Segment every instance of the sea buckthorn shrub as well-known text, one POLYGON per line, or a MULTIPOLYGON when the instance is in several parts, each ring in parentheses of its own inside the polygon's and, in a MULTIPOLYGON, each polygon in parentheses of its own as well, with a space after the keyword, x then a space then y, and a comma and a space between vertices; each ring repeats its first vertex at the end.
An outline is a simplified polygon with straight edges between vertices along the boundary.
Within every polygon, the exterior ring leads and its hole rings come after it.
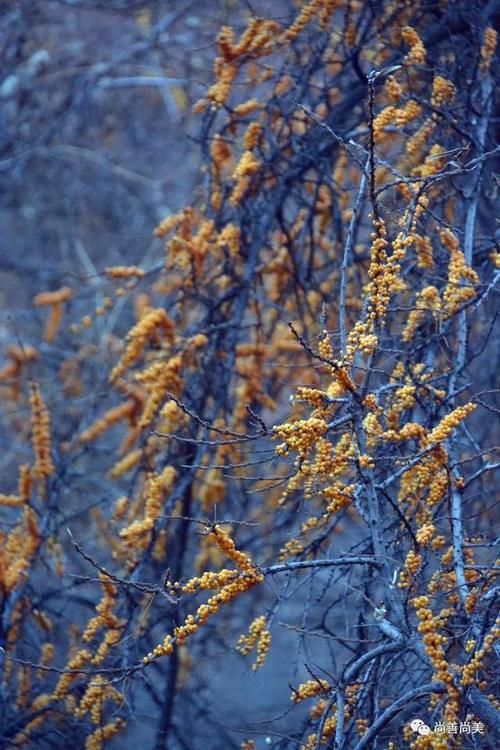
POLYGON ((152 226, 161 260, 151 266, 103 264, 93 283, 101 302, 90 308, 85 279, 39 291, 32 302, 40 323, 38 340, 9 340, 0 372, 0 397, 9 453, 0 502, 1 745, 7 747, 133 747, 137 740, 158 750, 220 747, 359 750, 373 747, 417 750, 477 747, 500 729, 494 665, 498 652, 494 477, 499 465, 495 444, 494 305, 498 266, 491 206, 498 187, 491 174, 494 156, 496 44, 492 3, 306 0, 280 3, 280 13, 257 14, 244 2, 235 28, 224 24, 217 34, 212 84, 196 103, 203 163, 193 203, 152 226), (425 735, 411 729, 416 716, 431 728, 425 735), (478 732, 437 731, 467 724, 478 732))

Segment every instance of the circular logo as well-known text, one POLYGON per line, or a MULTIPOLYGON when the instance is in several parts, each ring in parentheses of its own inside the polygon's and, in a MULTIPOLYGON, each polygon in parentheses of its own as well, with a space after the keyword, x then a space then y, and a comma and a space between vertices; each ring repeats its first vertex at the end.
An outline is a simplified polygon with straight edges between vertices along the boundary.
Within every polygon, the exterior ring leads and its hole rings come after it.
POLYGON ((410 724, 411 729, 419 734, 423 736, 428 736, 431 732, 430 727, 423 722, 422 720, 417 718, 412 720, 410 724))

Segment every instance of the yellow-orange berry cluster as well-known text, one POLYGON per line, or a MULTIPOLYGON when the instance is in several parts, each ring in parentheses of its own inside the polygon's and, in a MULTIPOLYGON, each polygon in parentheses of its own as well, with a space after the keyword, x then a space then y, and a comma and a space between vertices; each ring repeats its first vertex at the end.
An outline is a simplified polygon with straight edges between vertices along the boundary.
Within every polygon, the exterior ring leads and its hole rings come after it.
MULTIPOLYGON (((409 378, 405 378, 405 384, 395 390, 395 392, 390 402, 390 408, 386 410, 386 419, 388 423, 393 430, 397 429, 399 425, 399 417, 404 410, 409 409, 415 404, 416 388, 409 380, 409 378)), ((392 376, 396 378, 396 373, 392 376)))
POLYGON ((47 666, 53 661, 55 654, 55 646, 52 642, 47 642, 42 645, 40 654, 39 663, 43 666, 47 666))
POLYGON ((468 403, 455 409, 444 417, 438 424, 428 435, 425 440, 426 444, 429 445, 446 440, 452 431, 476 409, 476 405, 473 403, 468 403))
POLYGON ((436 127, 436 122, 432 117, 428 117, 422 124, 415 134, 408 139, 405 147, 406 153, 416 161, 420 161, 422 156, 421 152, 424 145, 426 144, 436 127))
POLYGON ((91 722, 95 725, 102 724, 102 712, 104 701, 111 700, 118 705, 123 702, 123 697, 120 692, 107 682, 101 675, 96 675, 88 685, 86 690, 80 701, 80 704, 74 709, 74 713, 77 718, 81 718, 90 713, 91 722))
POLYGON ((343 487, 336 487, 332 485, 327 487, 321 491, 321 495, 328 500, 328 504, 326 508, 326 514, 334 514, 345 508, 350 506, 352 503, 352 498, 355 489, 355 485, 350 485, 343 487))
MULTIPOLYGON (((344 719, 350 719, 353 709, 357 702, 360 685, 359 683, 355 683, 346 687, 345 692, 345 702, 344 719)), ((324 723, 321 738, 322 744, 327 742, 330 737, 334 734, 337 726, 337 716, 335 711, 333 715, 329 716, 324 723)), ((327 701, 323 698, 312 707, 309 713, 312 718, 321 718, 327 706, 327 701)), ((316 732, 309 735, 305 744, 301 746, 301 750, 315 750, 318 745, 318 736, 316 732)), ((312 682, 321 683, 327 681, 321 680, 313 680, 312 682)))
POLYGON ((384 131, 385 127, 394 124, 397 110, 396 106, 390 105, 385 108, 374 118, 373 123, 373 128, 375 136, 378 142, 384 131))
POLYGON ((485 29, 483 44, 481 48, 481 57, 480 68, 482 73, 484 74, 488 72, 495 55, 497 43, 497 32, 493 27, 489 26, 485 29))
POLYGON ((104 274, 110 279, 116 280, 131 279, 138 279, 144 277, 144 270, 136 266, 132 265, 130 266, 121 266, 105 267, 104 274))
POLYGON ((55 472, 55 468, 51 456, 50 416, 41 394, 38 383, 32 381, 30 391, 31 420, 32 428, 32 442, 35 455, 35 476, 40 479, 47 478, 55 472))
POLYGON ((66 667, 69 672, 62 674, 52 694, 53 700, 59 700, 65 697, 71 685, 78 675, 75 671, 79 670, 86 664, 92 661, 92 653, 87 649, 80 649, 68 662, 66 667))
POLYGON ((328 694, 331 690, 331 684, 325 679, 319 678, 317 679, 312 679, 300 684, 292 693, 290 699, 292 703, 299 703, 306 699, 322 694, 328 694))
POLYGON ((416 538, 418 543, 423 545, 427 545, 431 543, 435 535, 436 530, 434 525, 431 523, 426 523, 418 530, 416 534, 416 538))
POLYGON ((402 95, 403 91, 401 86, 394 76, 390 75, 387 79, 384 87, 388 97, 393 103, 397 103, 402 95))
POLYGON ((444 104, 448 104, 453 100, 455 93, 455 88, 452 82, 439 75, 436 75, 433 80, 431 101, 432 105, 438 107, 444 104))
POLYGON ((435 286, 429 285, 424 288, 418 293, 416 302, 415 309, 410 312, 404 329, 402 333, 402 337, 403 341, 408 342, 413 338, 417 329, 425 319, 428 312, 432 313, 435 319, 439 319, 441 308, 441 299, 438 291, 435 286))
MULTIPOLYGON (((151 537, 150 533, 154 526, 156 520, 160 516, 164 497, 169 492, 176 477, 176 471, 173 466, 167 465, 160 474, 149 475, 145 489, 146 499, 144 517, 133 521, 130 525, 120 531, 120 536, 130 548, 145 548, 151 537)), ((132 451, 130 461, 134 464, 139 461, 142 455, 142 450, 132 451)), ((127 457, 114 466, 112 477, 118 476, 118 470, 124 470, 123 463, 127 457)), ((129 465, 127 469, 133 467, 129 465)))
POLYGON ((404 106, 396 109, 394 115, 394 124, 399 128, 415 121, 420 115, 422 111, 422 106, 412 99, 409 99, 404 106))
POLYGON ((117 620, 117 623, 120 627, 113 628, 106 630, 103 638, 92 659, 92 665, 98 665, 102 664, 110 649, 118 643, 122 636, 122 628, 123 622, 117 620))
POLYGON ((133 399, 127 399, 127 400, 108 410, 88 428, 80 435, 80 441, 84 443, 92 442, 96 439, 103 433, 119 422, 124 419, 130 419, 137 409, 137 402, 133 399))
POLYGON ((262 108, 262 103, 258 99, 252 98, 236 106, 232 111, 233 115, 240 117, 244 117, 258 109, 262 108))
POLYGON ((19 399, 21 392, 20 380, 23 368, 30 363, 35 361, 39 355, 37 350, 32 346, 16 346, 14 345, 7 348, 7 355, 10 361, 0 372, 0 383, 6 383, 10 391, 10 396, 15 402, 19 399))
POLYGON ((63 287, 53 292, 44 292, 37 295, 33 301, 36 306, 46 306, 50 307, 50 313, 46 323, 44 337, 49 344, 54 340, 60 327, 64 310, 64 304, 72 298, 73 294, 73 290, 68 287, 63 287))
POLYGON ((293 538, 284 544, 285 545, 280 549, 278 558, 280 562, 282 562, 291 557, 299 556, 304 550, 304 544, 297 539, 293 538))
POLYGON ((242 572, 252 574, 256 571, 249 556, 245 553, 237 549, 235 543, 229 535, 227 531, 220 526, 216 525, 211 532, 212 533, 218 547, 223 551, 226 556, 234 562, 242 572))
POLYGON ((368 454, 360 454, 358 458, 358 465, 361 470, 370 470, 374 468, 375 464, 373 458, 368 454))
POLYGON ((81 718, 92 709, 93 705, 97 702, 102 702, 105 691, 104 679, 101 675, 97 675, 88 686, 80 701, 79 705, 75 710, 75 715, 77 718, 81 718))
POLYGON ((416 253, 418 267, 424 269, 431 269, 434 267, 433 246, 430 237, 426 235, 422 236, 420 234, 412 233, 408 237, 413 243, 416 253))
POLYGON ((59 304, 69 301, 73 295, 73 290, 68 287, 64 287, 52 292, 43 292, 37 295, 36 296, 33 301, 36 306, 47 306, 59 304))
POLYGON ((46 710, 51 702, 51 695, 47 693, 43 693, 34 699, 30 707, 32 711, 29 713, 36 716, 28 722, 18 734, 14 736, 12 744, 16 747, 21 747, 25 745, 29 742, 32 735, 43 723, 46 719, 48 714, 46 710))
POLYGON ((140 463, 143 456, 143 451, 140 449, 134 449, 128 453, 114 465, 110 471, 110 475, 114 480, 122 476, 140 463))
POLYGON ((247 554, 237 549, 229 534, 222 527, 215 525, 210 531, 210 535, 224 554, 237 564, 238 570, 238 576, 224 576, 213 578, 209 576, 196 578, 192 586, 189 581, 181 588, 187 592, 192 592, 200 588, 212 588, 211 584, 215 584, 214 588, 219 588, 218 592, 209 598, 205 603, 200 605, 194 615, 189 614, 182 625, 175 628, 173 636, 167 635, 162 644, 160 644, 143 658, 143 662, 147 664, 157 658, 172 653, 174 645, 180 646, 184 645, 185 641, 207 622, 208 618, 219 611, 220 607, 231 602, 242 593, 247 591, 264 580, 264 576, 252 562, 247 554), (227 577, 227 581, 222 586, 218 585, 227 577))
POLYGON ((240 228, 229 222, 220 232, 218 238, 218 243, 219 247, 227 246, 227 247, 232 258, 236 258, 239 254, 240 246, 240 236, 241 232, 240 228))
POLYGON ((25 506, 22 520, 11 532, 8 536, 2 554, 2 574, 0 582, 7 591, 14 589, 24 578, 29 568, 30 562, 40 546, 40 533, 37 519, 34 509, 25 506))
POLYGON ((82 636, 84 642, 90 642, 101 628, 116 628, 121 624, 114 612, 116 605, 117 589, 115 584, 100 574, 101 584, 104 592, 102 598, 96 607, 96 614, 88 623, 82 636))
POLYGON ((128 341, 124 354, 112 371, 110 379, 115 380, 120 376, 141 357, 148 341, 154 338, 157 329, 161 330, 169 342, 173 343, 174 333, 174 324, 163 308, 158 308, 150 311, 131 329, 127 337, 128 341))
POLYGON ((255 149, 259 145, 263 131, 263 127, 261 123, 257 122, 253 122, 249 124, 249 125, 243 137, 243 146, 247 151, 251 151, 255 149))
POLYGON ((324 435, 328 428, 327 423, 322 419, 318 417, 312 417, 306 420, 298 420, 292 423, 286 423, 274 427, 273 431, 276 436, 284 440, 284 444, 277 446, 276 452, 282 455, 286 454, 290 449, 296 451, 300 457, 306 457, 316 442, 318 438, 324 435))
POLYGON ((139 428, 145 428, 151 423, 169 392, 175 394, 181 390, 183 380, 180 375, 184 361, 183 354, 176 354, 165 361, 156 361, 144 371, 137 374, 136 379, 145 386, 147 393, 147 400, 138 424, 139 428))
POLYGON ((476 295, 475 287, 479 281, 478 273, 466 263, 463 252, 458 249, 458 241, 455 235, 449 230, 444 230, 439 233, 444 245, 450 249, 450 259, 448 269, 448 275, 447 284, 444 290, 443 295, 444 311, 447 318, 452 315, 466 303, 473 299, 476 295))
MULTIPOLYGON (((290 43, 296 39, 301 34, 304 29, 320 11, 325 4, 323 0, 309 0, 302 8, 299 14, 292 23, 283 33, 281 37, 281 40, 286 43, 290 43)), ((322 17, 322 24, 326 23, 326 19, 322 17)))
POLYGON ((446 637, 437 632, 439 627, 443 624, 442 619, 435 616, 429 606, 429 596, 422 595, 413 599, 412 603, 416 611, 419 622, 417 629, 422 635, 425 650, 435 669, 435 678, 444 682, 448 685, 449 690, 453 690, 453 675, 449 669, 449 665, 445 658, 444 645, 447 641, 446 637))
MULTIPOLYGON (((482 669, 485 656, 492 648, 500 636, 500 619, 498 619, 495 625, 485 637, 481 648, 476 651, 470 661, 464 666, 461 683, 465 686, 470 686, 476 682, 476 673, 482 669)), ((469 642, 472 644, 469 650, 473 650, 475 642, 469 642)))
POLYGON ((261 616, 254 619, 251 624, 247 635, 241 635, 236 646, 237 650, 244 655, 248 655, 256 646, 257 652, 257 658, 251 668, 255 671, 260 668, 264 663, 271 644, 271 635, 269 631, 266 627, 266 620, 265 616, 261 616))
POLYGON ((429 506, 436 505, 444 496, 448 488, 448 475, 446 471, 439 471, 430 483, 427 499, 427 503, 429 506))
POLYGON ((231 91, 232 85, 237 74, 238 70, 237 66, 233 63, 228 63, 222 58, 216 58, 214 65, 214 69, 216 81, 210 88, 207 94, 207 97, 214 107, 221 107, 227 100, 231 91))
POLYGON ((366 719, 361 718, 356 720, 355 724, 356 726, 356 730, 360 736, 363 736, 368 730, 370 725, 367 719, 366 719))
POLYGON ((329 399, 328 395, 325 392, 318 389, 304 386, 299 386, 296 391, 295 400, 302 400, 307 401, 315 408, 319 408, 325 404, 329 399))
POLYGON ((125 719, 119 718, 111 722, 109 722, 103 726, 98 728, 86 738, 85 746, 85 750, 102 750, 103 744, 117 735, 126 726, 125 719))
POLYGON ((149 482, 148 492, 145 511, 145 515, 153 519, 161 513, 162 503, 164 497, 170 490, 175 480, 177 472, 173 466, 167 464, 160 474, 152 476, 149 482))
POLYGON ((18 489, 18 493, 15 495, 0 494, 0 505, 11 507, 16 507, 22 505, 28 501, 32 492, 33 479, 30 465, 21 465, 19 468, 18 489))
POLYGON ((413 550, 410 550, 407 555, 405 563, 405 567, 411 575, 416 575, 420 568, 422 563, 422 557, 413 550))
POLYGON ((239 41, 235 42, 233 28, 226 26, 222 26, 218 36, 218 46, 221 54, 216 58, 214 64, 215 82, 210 88, 206 97, 195 103, 193 111, 198 113, 204 111, 209 103, 214 108, 218 108, 227 102, 235 79, 238 72, 238 59, 246 57, 258 57, 268 54, 276 44, 279 27, 277 23, 269 19, 259 18, 254 16, 250 20, 239 41))
POLYGON ((201 576, 192 578, 181 587, 182 593, 194 593, 199 590, 218 589, 222 588, 239 576, 239 572, 235 570, 224 569, 218 572, 212 571, 206 571, 201 576))
POLYGON ((368 314, 371 321, 378 319, 380 323, 384 322, 385 315, 392 295, 401 288, 400 269, 400 262, 405 256, 407 246, 411 244, 411 239, 403 236, 401 232, 393 242, 393 251, 390 257, 387 256, 388 242, 386 238, 387 234, 384 222, 380 220, 375 220, 370 253, 370 264, 368 272, 370 279, 365 291, 369 297, 368 314))
POLYGON ((230 203, 234 206, 238 205, 248 188, 250 184, 251 177, 259 171, 261 165, 259 161, 254 155, 251 150, 245 150, 233 173, 234 186, 230 198, 230 203))
POLYGON ((403 40, 411 47, 405 58, 405 62, 412 64, 424 64, 426 55, 425 47, 419 35, 415 29, 409 26, 405 26, 402 31, 403 40))

